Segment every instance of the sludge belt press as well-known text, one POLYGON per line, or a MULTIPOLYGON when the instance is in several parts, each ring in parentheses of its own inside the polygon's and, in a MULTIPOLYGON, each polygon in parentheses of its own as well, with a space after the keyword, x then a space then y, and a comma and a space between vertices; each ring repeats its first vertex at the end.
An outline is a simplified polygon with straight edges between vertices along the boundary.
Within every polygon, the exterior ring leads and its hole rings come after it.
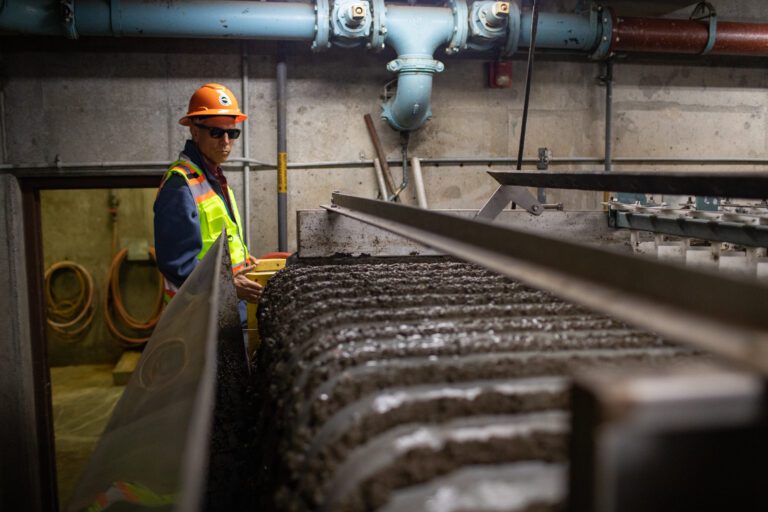
POLYGON ((173 510, 585 511, 766 510, 763 476, 768 459, 765 373, 768 369, 766 286, 612 252, 567 239, 604 242, 611 238, 604 214, 545 213, 535 221, 548 238, 518 228, 531 221, 525 212, 506 212, 494 223, 472 221, 459 211, 446 214, 339 195, 328 209, 299 213, 299 254, 267 284, 258 315, 261 346, 250 356, 240 334, 226 243, 219 241, 167 309, 80 483, 72 510, 81 510, 98 494, 120 482, 138 482, 154 496, 169 499, 173 510))
POLYGON ((276 487, 279 510, 425 510, 443 498, 464 504, 464 510, 554 510, 564 501, 568 424, 568 390, 565 376, 575 370, 597 366, 605 368, 641 362, 648 364, 691 361, 699 357, 690 350, 670 345, 658 337, 589 311, 469 263, 414 258, 393 263, 354 261, 338 264, 333 260, 291 267, 270 281, 259 321, 264 337, 257 365, 266 391, 264 445, 273 447, 266 464, 276 487))

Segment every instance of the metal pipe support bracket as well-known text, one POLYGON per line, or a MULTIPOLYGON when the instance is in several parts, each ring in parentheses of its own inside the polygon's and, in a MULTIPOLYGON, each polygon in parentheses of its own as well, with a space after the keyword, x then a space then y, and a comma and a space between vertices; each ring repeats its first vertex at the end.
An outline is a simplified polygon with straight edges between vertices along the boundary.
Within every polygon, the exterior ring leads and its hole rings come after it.
POLYGON ((708 20, 709 24, 708 35, 708 40, 704 49, 699 55, 706 55, 711 52, 715 45, 717 37, 717 13, 715 8, 710 2, 703 1, 696 5, 696 6, 690 17, 691 20, 698 21, 708 20))

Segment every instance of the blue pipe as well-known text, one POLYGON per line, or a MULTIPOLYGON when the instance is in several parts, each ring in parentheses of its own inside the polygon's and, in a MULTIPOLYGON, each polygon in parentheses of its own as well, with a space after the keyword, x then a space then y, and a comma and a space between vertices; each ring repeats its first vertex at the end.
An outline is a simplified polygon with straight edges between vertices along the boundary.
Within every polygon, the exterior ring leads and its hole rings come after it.
POLYGON ((57 3, 47 0, 26 0, 22 2, 10 0, 3 0, 0 12, 0 31, 15 33, 60 36, 64 34, 61 18, 57 3))
POLYGON ((394 48, 398 55, 397 59, 389 63, 388 68, 392 71, 398 72, 397 94, 382 106, 382 115, 392 127, 399 131, 410 131, 421 127, 431 116, 431 92, 434 73, 441 72, 444 68, 443 64, 433 59, 433 54, 440 45, 448 43, 452 38, 454 30, 454 17, 450 8, 412 7, 396 5, 389 5, 387 9, 387 24, 388 32, 386 43, 394 48))
MULTIPOLYGON (((550 49, 579 50, 588 51, 595 50, 601 30, 598 24, 593 24, 589 16, 575 14, 540 13, 537 28, 536 48, 550 49)), ((519 40, 519 47, 528 48, 530 44, 531 24, 531 11, 524 11, 521 16, 521 28, 519 40)))
MULTIPOLYGON (((66 24, 62 18, 60 0, 0 0, 0 31, 47 35, 128 36, 236 38, 322 41, 323 48, 328 42, 328 0, 316 0, 319 10, 315 10, 315 3, 214 0, 162 1, 144 0, 69 0, 74 7, 74 14, 66 24)), ((433 75, 443 70, 443 65, 432 57, 439 46, 449 44, 453 53, 462 47, 462 31, 469 20, 461 20, 463 0, 454 0, 453 7, 428 7, 392 4, 386 6, 382 20, 386 26, 385 42, 397 52, 398 58, 389 64, 389 70, 398 73, 397 94, 383 105, 383 116, 396 130, 407 131, 417 129, 431 117, 431 92, 433 75)), ((542 13, 539 18, 537 48, 594 51, 602 36, 603 27, 594 15, 552 14, 542 13)), ((531 13, 520 13, 520 23, 509 23, 514 33, 491 44, 524 47, 530 46, 531 13)), ((518 7, 510 12, 518 13, 518 7)))
MULTIPOLYGON (((89 36, 199 37, 214 38, 249 38, 291 40, 313 40, 315 33, 316 16, 312 4, 296 3, 188 0, 181 2, 149 2, 145 0, 75 0, 74 26, 78 34, 89 36)), ((0 13, 0 29, 15 32, 51 35, 64 35, 64 30, 58 10, 58 2, 49 0, 5 0, 5 5, 0 13)))

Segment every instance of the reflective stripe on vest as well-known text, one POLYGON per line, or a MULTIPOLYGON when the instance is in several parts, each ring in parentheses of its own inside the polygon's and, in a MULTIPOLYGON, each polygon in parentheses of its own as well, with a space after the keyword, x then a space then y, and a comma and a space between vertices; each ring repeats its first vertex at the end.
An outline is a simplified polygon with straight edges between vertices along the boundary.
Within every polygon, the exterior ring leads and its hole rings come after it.
MULTIPOLYGON (((228 237, 228 243, 232 264, 233 272, 237 272, 246 266, 248 257, 248 252, 242 232, 242 225, 237 204, 232 190, 228 186, 228 193, 234 216, 234 222, 230 216, 224 201, 211 186, 202 170, 189 160, 184 159, 182 154, 182 158, 173 163, 166 172, 160 186, 160 189, 170 177, 175 174, 184 178, 192 194, 197 206, 202 240, 202 248, 196 259, 201 260, 213 245, 225 227, 228 237)), ((167 302, 177 293, 178 288, 165 278, 165 301, 167 302)))

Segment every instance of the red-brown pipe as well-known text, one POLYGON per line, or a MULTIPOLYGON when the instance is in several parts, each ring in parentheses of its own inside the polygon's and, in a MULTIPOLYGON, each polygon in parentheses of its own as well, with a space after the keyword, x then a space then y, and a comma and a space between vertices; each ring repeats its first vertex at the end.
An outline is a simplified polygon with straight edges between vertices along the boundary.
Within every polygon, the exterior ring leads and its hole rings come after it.
MULTIPOLYGON (((709 23, 704 21, 618 17, 614 26, 612 52, 629 52, 699 54, 705 50, 709 37, 709 23)), ((721 55, 768 56, 768 24, 725 22, 717 22, 715 45, 710 53, 721 55)))

